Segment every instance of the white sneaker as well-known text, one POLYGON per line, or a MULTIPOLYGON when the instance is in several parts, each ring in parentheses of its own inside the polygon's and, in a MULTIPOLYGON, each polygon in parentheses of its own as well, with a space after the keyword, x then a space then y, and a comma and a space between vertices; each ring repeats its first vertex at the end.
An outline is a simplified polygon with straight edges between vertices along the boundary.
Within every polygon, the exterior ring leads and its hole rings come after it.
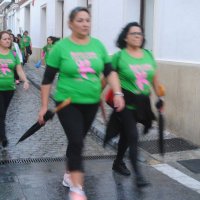
POLYGON ((77 190, 78 189, 72 188, 76 190, 70 191, 72 190, 70 188, 69 195, 69 200, 87 200, 87 198, 84 192, 85 191, 83 191, 80 189, 77 190))
POLYGON ((63 183, 62 181, 63 186, 68 187, 69 187, 69 188, 73 186, 70 176, 70 174, 69 173, 65 173, 63 179, 63 183))

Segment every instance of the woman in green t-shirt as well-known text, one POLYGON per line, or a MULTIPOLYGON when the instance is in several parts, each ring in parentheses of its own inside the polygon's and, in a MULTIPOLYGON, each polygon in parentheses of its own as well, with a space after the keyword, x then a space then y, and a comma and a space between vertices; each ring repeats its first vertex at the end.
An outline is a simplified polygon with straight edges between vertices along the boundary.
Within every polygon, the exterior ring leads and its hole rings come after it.
POLYGON ((14 72, 15 68, 21 80, 24 81, 24 89, 28 89, 29 85, 28 81, 24 72, 21 66, 19 57, 18 56, 15 51, 10 50, 11 42, 10 34, 6 31, 2 31, 1 33, 0 31, 0 140, 2 144, 3 147, 6 147, 8 143, 5 130, 5 123, 6 113, 9 105, 14 93, 15 88, 16 89, 15 85, 14 72))
POLYGON ((47 44, 43 47, 41 55, 42 61, 44 58, 44 63, 46 64, 49 53, 53 45, 53 37, 51 36, 50 35, 47 39, 47 44))
POLYGON ((124 27, 117 40, 117 45, 121 50, 115 54, 112 58, 112 64, 119 76, 123 93, 124 93, 125 102, 126 106, 122 111, 117 113, 114 110, 110 118, 109 125, 107 128, 107 135, 111 134, 112 132, 117 130, 113 126, 120 126, 120 137, 118 145, 118 150, 117 155, 112 168, 115 171, 121 174, 126 176, 130 175, 130 172, 123 161, 124 154, 129 146, 129 155, 133 169, 135 173, 136 181, 136 185, 139 187, 143 187, 148 185, 148 183, 143 177, 137 164, 138 133, 136 125, 137 121, 141 123, 145 126, 144 132, 146 133, 151 126, 154 115, 151 110, 150 101, 149 97, 151 92, 151 88, 153 87, 156 94, 159 96, 159 87, 157 75, 157 66, 151 52, 142 48, 144 42, 144 38, 143 31, 141 27, 138 23, 134 22, 128 24, 124 27))
POLYGON ((29 57, 32 53, 32 44, 30 36, 28 35, 28 31, 24 31, 22 38, 22 45, 24 45, 25 51, 24 50, 25 54, 25 63, 27 63, 29 59, 29 57))
POLYGON ((52 83, 56 73, 59 72, 54 98, 57 104, 62 103, 66 98, 71 98, 71 104, 58 112, 59 119, 68 139, 67 155, 67 173, 64 175, 63 186, 70 186, 69 196, 71 200, 85 200, 87 199, 83 190, 84 173, 82 158, 82 151, 85 137, 93 121, 98 109, 102 89, 101 84, 101 75, 103 73, 114 92, 116 94, 114 98, 114 105, 117 111, 121 111, 124 107, 124 103, 118 78, 117 73, 112 70, 110 58, 103 44, 99 40, 89 36, 91 23, 90 14, 86 8, 78 7, 71 11, 69 18, 69 27, 72 32, 70 36, 59 41, 54 45, 48 57, 47 64, 41 88, 41 97, 42 103, 39 115, 39 123, 44 123, 43 117, 47 110, 48 106, 48 100, 52 83))

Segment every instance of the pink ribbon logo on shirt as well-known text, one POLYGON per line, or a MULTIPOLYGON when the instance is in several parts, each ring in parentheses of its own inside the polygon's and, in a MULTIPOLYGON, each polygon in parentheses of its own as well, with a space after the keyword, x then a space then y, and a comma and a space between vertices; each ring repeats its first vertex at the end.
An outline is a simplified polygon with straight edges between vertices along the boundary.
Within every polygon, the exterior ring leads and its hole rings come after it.
POLYGON ((7 64, 1 64, 1 71, 5 76, 6 74, 6 72, 10 72, 12 70, 9 69, 7 64))
POLYGON ((86 79, 88 79, 87 74, 88 73, 95 73, 95 72, 91 67, 90 61, 88 60, 82 60, 77 63, 79 68, 79 71, 82 77, 86 79))
POLYGON ((148 86, 149 83, 147 79, 146 78, 146 72, 142 71, 144 72, 138 72, 135 74, 137 81, 136 79, 136 83, 140 90, 143 90, 144 88, 144 84, 147 84, 148 86))

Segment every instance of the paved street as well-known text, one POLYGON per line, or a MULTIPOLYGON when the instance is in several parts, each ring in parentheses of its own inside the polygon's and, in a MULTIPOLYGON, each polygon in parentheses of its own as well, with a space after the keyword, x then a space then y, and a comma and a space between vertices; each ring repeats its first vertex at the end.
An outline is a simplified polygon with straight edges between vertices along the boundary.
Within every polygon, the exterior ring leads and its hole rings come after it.
MULTIPOLYGON (((39 91, 32 84, 29 91, 24 92, 21 83, 17 89, 11 105, 8 112, 7 121, 7 129, 9 144, 9 146, 6 150, 6 154, 3 150, 0 155, 0 160, 6 160, 24 158, 30 158, 53 157, 63 157, 65 154, 67 142, 66 137, 62 128, 56 116, 43 127, 33 136, 22 142, 16 145, 16 143, 23 133, 37 121, 37 117, 38 113, 40 100, 39 97, 39 91)), ((113 150, 107 149, 103 149, 101 145, 97 145, 97 143, 94 139, 93 141, 91 136, 88 136, 86 140, 85 150, 84 155, 88 156, 91 155, 111 155, 115 154, 113 150)), ((52 100, 49 107, 54 108, 54 104, 52 100)))
MULTIPOLYGON (((16 92, 8 112, 7 119, 7 133, 9 142, 9 146, 5 149, 1 149, 0 154, 0 200, 56 200, 67 199, 67 189, 63 187, 61 183, 64 170, 64 158, 66 149, 67 141, 61 126, 56 116, 50 121, 33 136, 17 145, 16 143, 22 134, 36 121, 40 103, 39 92, 35 86, 40 84, 43 71, 43 68, 37 69, 31 65, 25 66, 25 70, 29 78, 33 81, 34 85, 31 84, 30 91, 23 92, 22 84, 18 85, 16 92)), ((110 146, 103 148, 101 140, 105 125, 99 112, 96 120, 93 125, 92 130, 88 135, 86 139, 84 154, 86 174, 86 184, 85 189, 89 200, 133 200, 137 199, 150 200, 155 200, 159 199, 166 200, 200 200, 200 174, 191 171, 181 165, 178 161, 183 160, 200 158, 200 149, 198 148, 191 150, 178 151, 167 152, 163 158, 157 153, 150 153, 144 148, 140 148, 140 163, 143 171, 148 180, 151 182, 151 186, 139 192, 134 185, 134 179, 133 172, 131 177, 124 177, 112 172, 111 168, 115 150, 110 146)), ((156 123, 155 126, 147 136, 140 135, 140 142, 147 142, 150 147, 157 136, 156 123)), ((166 139, 176 139, 176 136, 166 131, 165 136, 166 139)), ((50 100, 50 108, 54 107, 53 100, 50 100)), ((116 146, 116 139, 110 144, 116 146)), ((127 162, 130 168, 129 160, 127 162)))
MULTIPOLYGON (((141 191, 136 189, 133 183, 133 177, 123 177, 114 173, 110 170, 111 160, 105 159, 98 160, 85 160, 86 172, 86 182, 85 189, 88 196, 88 200, 160 200, 158 199, 167 200, 199 200, 199 194, 187 188, 175 181, 162 174, 153 168, 145 165, 143 166, 146 176, 150 179, 152 186, 141 191)), ((68 190, 61 185, 64 167, 64 162, 49 162, 47 163, 39 163, 23 164, 5 165, 0 167, 1 172, 5 173, 0 179, 0 188, 1 200, 67 200, 67 194, 68 190)))

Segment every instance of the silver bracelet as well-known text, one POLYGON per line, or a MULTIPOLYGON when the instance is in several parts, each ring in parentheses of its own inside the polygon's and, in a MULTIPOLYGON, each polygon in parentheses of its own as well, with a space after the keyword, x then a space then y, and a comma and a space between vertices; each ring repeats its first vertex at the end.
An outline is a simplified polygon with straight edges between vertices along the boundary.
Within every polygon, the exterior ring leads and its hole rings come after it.
POLYGON ((115 92, 114 95, 117 96, 123 96, 125 95, 121 92, 115 92))

